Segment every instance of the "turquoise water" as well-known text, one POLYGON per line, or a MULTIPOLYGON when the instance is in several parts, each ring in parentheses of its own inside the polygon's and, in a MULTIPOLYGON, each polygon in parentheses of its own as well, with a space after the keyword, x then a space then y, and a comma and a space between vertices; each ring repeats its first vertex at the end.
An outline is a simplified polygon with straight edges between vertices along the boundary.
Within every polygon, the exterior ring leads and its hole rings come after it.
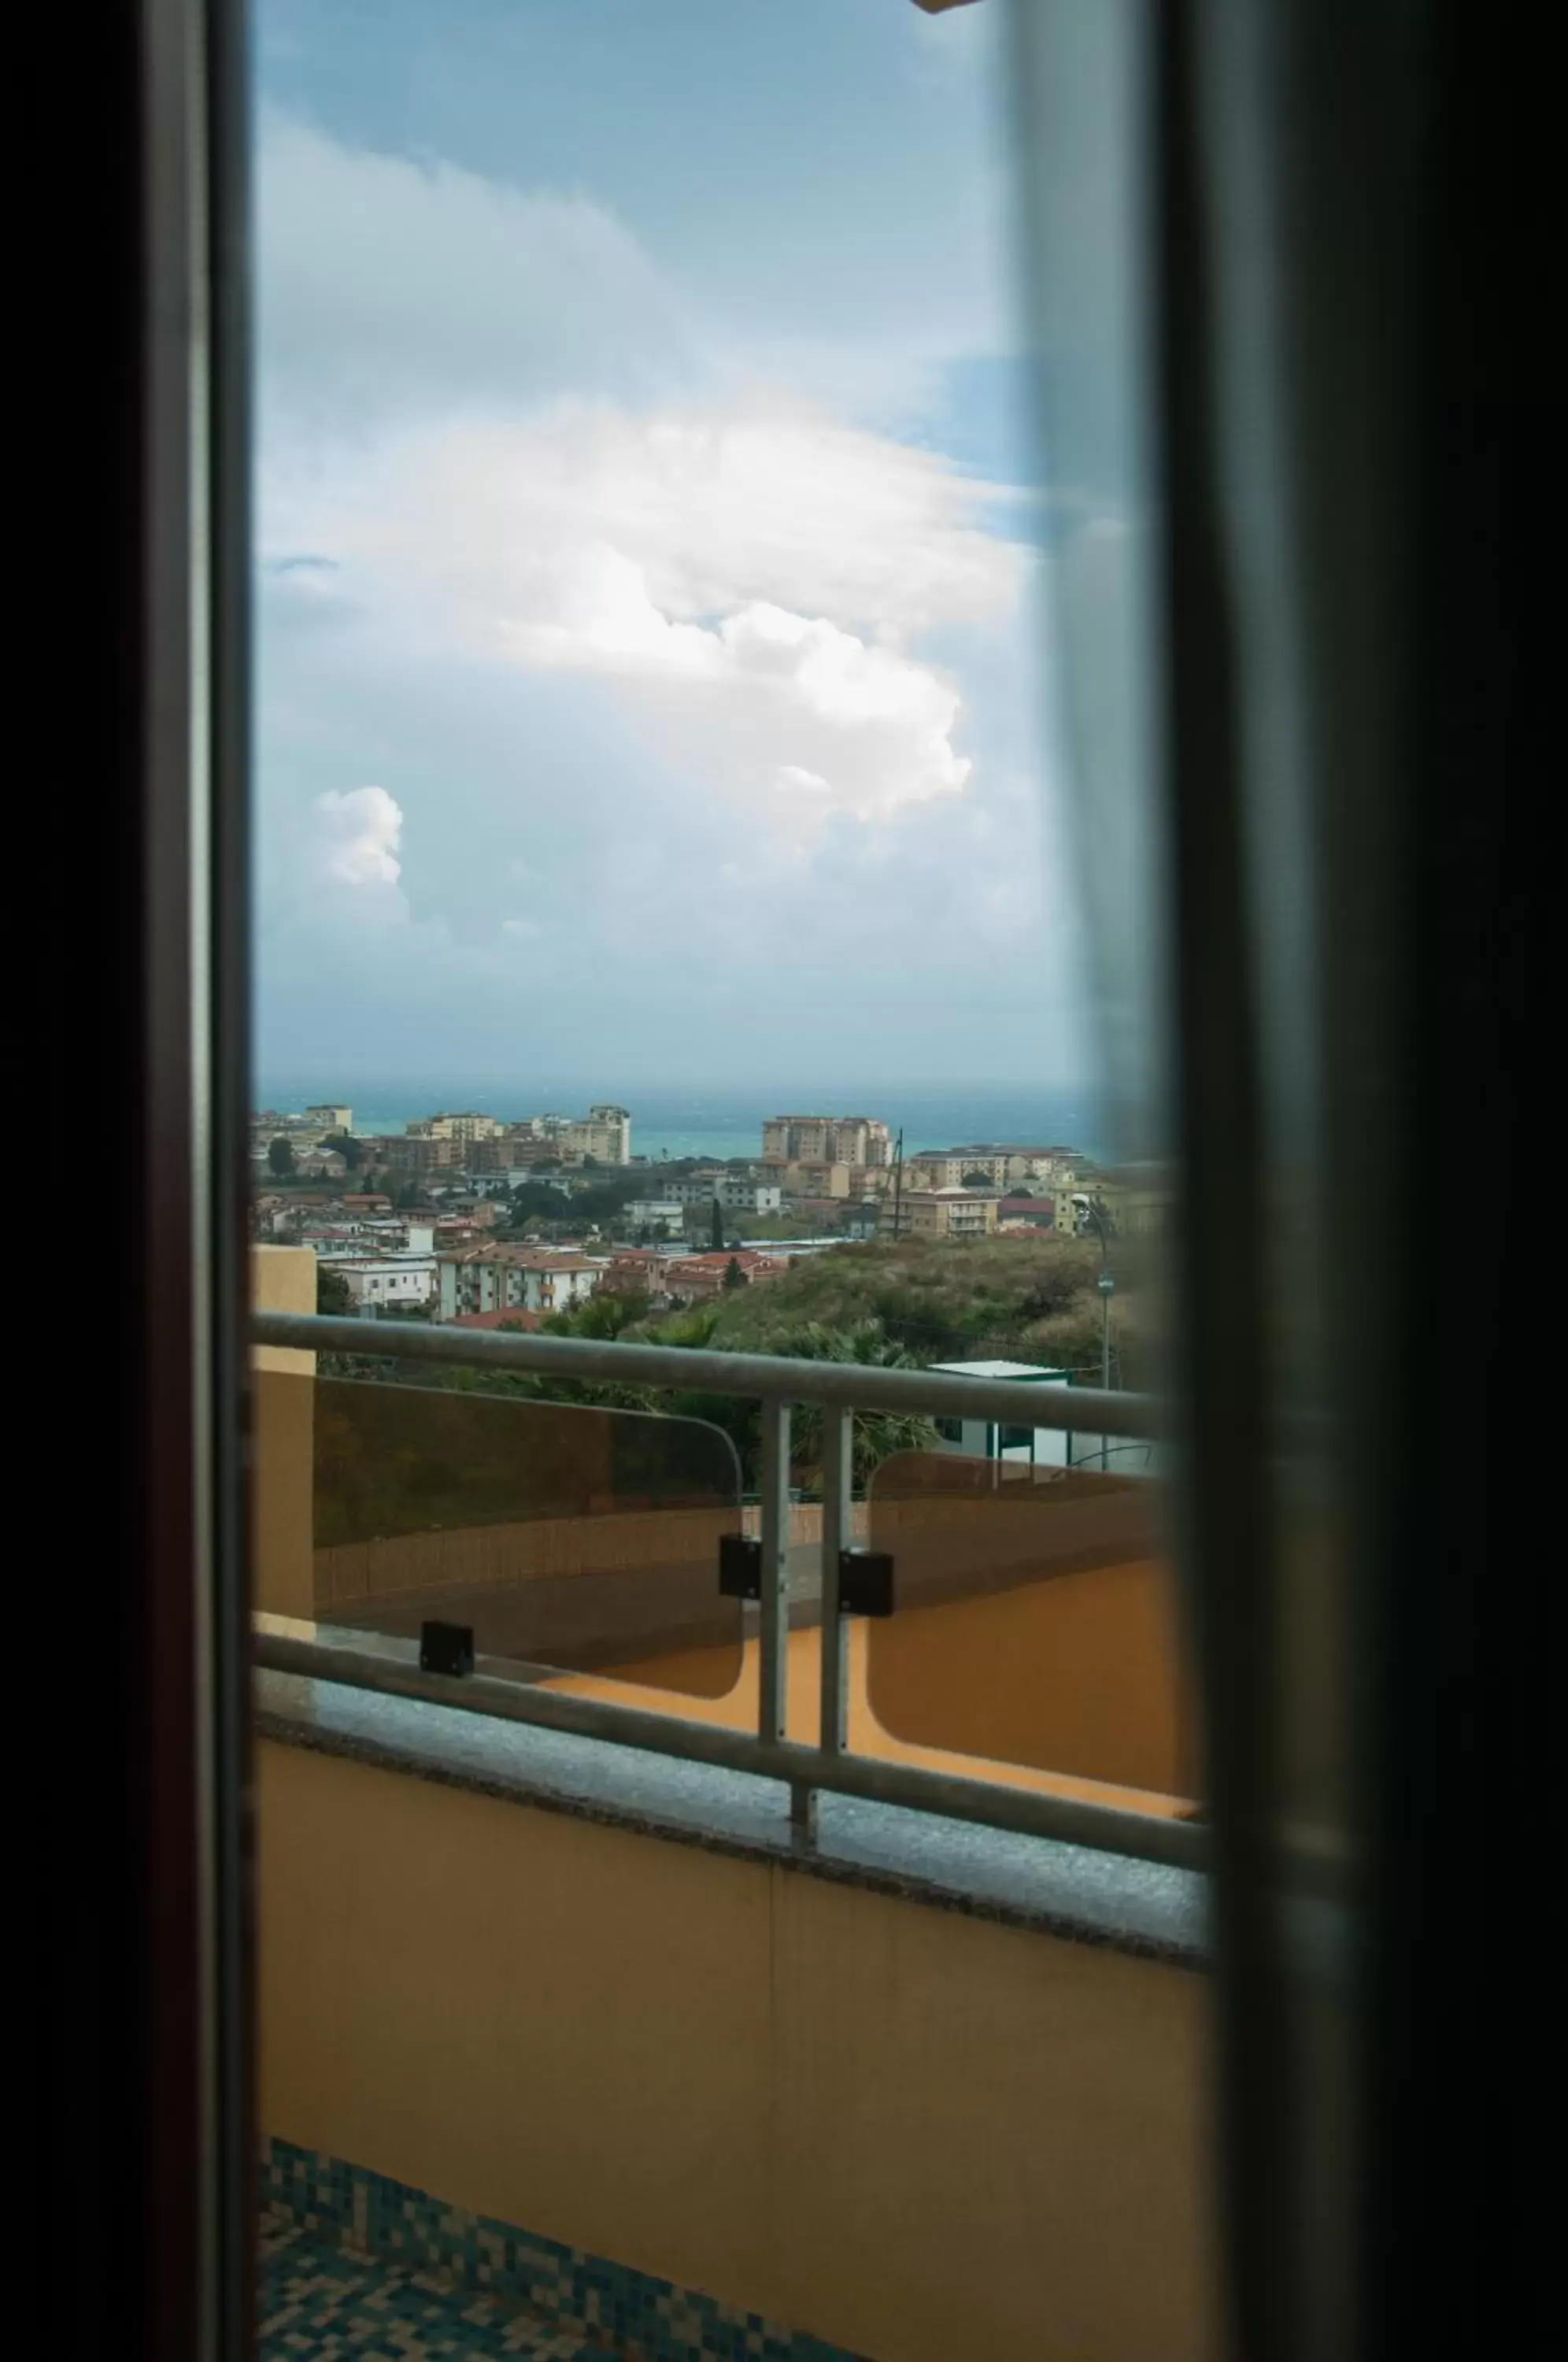
POLYGON ((524 1084, 436 1082, 398 1087, 340 1078, 307 1084, 290 1078, 272 1078, 259 1096, 259 1104, 283 1113, 329 1099, 352 1105, 356 1132, 400 1133, 408 1121, 440 1109, 477 1109, 506 1120, 545 1110, 580 1115, 591 1100, 623 1104, 633 1115, 633 1153, 655 1157, 756 1158, 760 1153, 763 1120, 785 1112, 865 1113, 904 1130, 906 1153, 988 1141, 1070 1145, 1093 1155, 1100 1120, 1094 1099, 1087 1091, 963 1084, 910 1089, 814 1090, 795 1086, 748 1096, 608 1087, 597 1082, 547 1090, 524 1084))

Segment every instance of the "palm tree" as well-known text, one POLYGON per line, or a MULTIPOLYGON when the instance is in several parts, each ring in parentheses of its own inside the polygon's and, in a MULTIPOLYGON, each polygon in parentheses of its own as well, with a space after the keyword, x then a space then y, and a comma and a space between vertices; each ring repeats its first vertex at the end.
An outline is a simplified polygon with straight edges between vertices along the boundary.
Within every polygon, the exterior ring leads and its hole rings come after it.
MULTIPOLYGON (((888 1338, 879 1320, 872 1317, 838 1330, 816 1320, 769 1337, 767 1349, 779 1354, 878 1368, 913 1368, 922 1366, 905 1348, 888 1338)), ((856 1485, 863 1489, 880 1462, 896 1452, 934 1450, 938 1436, 930 1419, 920 1414, 871 1411, 856 1413, 853 1427, 853 1470, 856 1485)), ((805 1403, 796 1407, 791 1425, 791 1462, 799 1477, 820 1486, 823 1422, 821 1407, 805 1403)))

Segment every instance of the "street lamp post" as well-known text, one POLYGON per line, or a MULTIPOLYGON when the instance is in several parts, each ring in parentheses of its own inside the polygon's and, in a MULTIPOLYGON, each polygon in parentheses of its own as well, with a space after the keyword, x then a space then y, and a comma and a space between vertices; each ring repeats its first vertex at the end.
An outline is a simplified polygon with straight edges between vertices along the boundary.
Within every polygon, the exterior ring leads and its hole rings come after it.
MULTIPOLYGON (((1073 1201, 1084 1222, 1093 1229, 1101 1248, 1101 1270, 1097 1283, 1102 1308, 1101 1372, 1102 1388, 1109 1392, 1111 1388, 1111 1349, 1110 1311, 1116 1283, 1109 1264, 1109 1235, 1102 1212, 1088 1195, 1075 1193, 1073 1201)), ((1110 1446, 1109 1438, 1102 1435, 1099 1456, 1103 1473, 1107 1468, 1110 1446)))

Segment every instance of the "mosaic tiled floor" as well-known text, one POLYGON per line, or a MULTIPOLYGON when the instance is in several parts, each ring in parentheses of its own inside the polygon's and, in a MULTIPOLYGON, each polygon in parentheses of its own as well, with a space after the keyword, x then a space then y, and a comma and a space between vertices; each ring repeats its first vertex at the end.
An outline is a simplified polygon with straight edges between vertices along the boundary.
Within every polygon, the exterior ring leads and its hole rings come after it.
POLYGON ((472 2290, 455 2289, 440 2275, 393 2266, 315 2238, 282 2217, 263 2217, 259 2257, 259 2362, 490 2362, 490 2357, 527 2356, 537 2362, 619 2362, 615 2350, 472 2290))

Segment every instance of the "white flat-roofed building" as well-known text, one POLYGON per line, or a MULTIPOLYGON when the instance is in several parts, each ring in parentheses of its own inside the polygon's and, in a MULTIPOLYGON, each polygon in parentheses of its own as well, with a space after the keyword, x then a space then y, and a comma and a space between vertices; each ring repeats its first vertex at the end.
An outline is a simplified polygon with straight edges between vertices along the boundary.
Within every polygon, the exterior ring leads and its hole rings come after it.
POLYGON ((436 1258, 433 1255, 402 1255, 348 1254, 322 1256, 324 1266, 338 1274, 346 1284, 359 1312, 423 1308, 430 1303, 436 1289, 436 1258))
POLYGON ((620 1227, 630 1230, 634 1234, 645 1231, 679 1238, 684 1234, 685 1206, 682 1200, 672 1196, 655 1199, 636 1199, 630 1201, 623 1208, 620 1227))
MULTIPOLYGON (((1065 1466, 1071 1463, 1071 1437, 1064 1430, 999 1422, 979 1416, 970 1419, 944 1415, 934 1419, 942 1450, 988 1459, 1039 1466, 1065 1466)), ((1069 1371, 1000 1358, 933 1364, 933 1373, 1063 1388, 1072 1383, 1069 1371)))

